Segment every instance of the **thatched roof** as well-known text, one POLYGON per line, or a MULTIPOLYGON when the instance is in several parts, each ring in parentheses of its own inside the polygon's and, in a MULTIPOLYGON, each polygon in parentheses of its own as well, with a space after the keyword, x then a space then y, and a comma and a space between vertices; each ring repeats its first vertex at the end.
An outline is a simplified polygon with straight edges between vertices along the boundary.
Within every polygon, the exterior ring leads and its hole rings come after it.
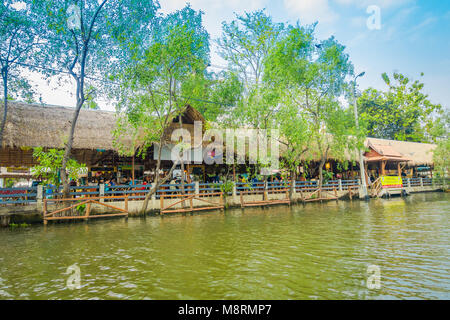
POLYGON ((365 144, 367 146, 374 146, 379 149, 381 145, 383 150, 389 150, 406 158, 411 159, 406 164, 410 166, 425 165, 433 165, 433 150, 438 146, 434 144, 401 141, 372 138, 367 138, 365 144))
MULTIPOLYGON (((74 111, 74 108, 58 106, 37 104, 30 104, 19 102, 10 101, 8 104, 8 113, 3 142, 3 147, 33 147, 62 148, 64 145, 64 140, 68 135, 74 111)), ((87 149, 94 150, 98 149, 109 150, 116 150, 113 144, 114 138, 112 132, 116 127, 117 116, 115 112, 99 110, 82 109, 78 118, 75 131, 73 149, 87 149)), ((200 121, 204 122, 204 118, 197 110, 188 105, 183 112, 183 128, 187 129, 193 133, 193 125, 194 121, 200 121)), ((131 137, 121 137, 121 143, 132 146, 131 137)), ((179 127, 177 123, 172 123, 170 127, 167 131, 168 136, 174 129, 179 127)))
MULTIPOLYGON (((17 102, 8 102, 8 112, 3 143, 3 147, 7 146, 12 147, 37 147, 62 148, 64 144, 64 140, 68 135, 74 111, 74 108, 48 105, 32 104, 17 102)), ((99 110, 81 109, 75 131, 73 149, 95 149, 114 150, 112 130, 116 127, 116 114, 112 112, 99 110)))

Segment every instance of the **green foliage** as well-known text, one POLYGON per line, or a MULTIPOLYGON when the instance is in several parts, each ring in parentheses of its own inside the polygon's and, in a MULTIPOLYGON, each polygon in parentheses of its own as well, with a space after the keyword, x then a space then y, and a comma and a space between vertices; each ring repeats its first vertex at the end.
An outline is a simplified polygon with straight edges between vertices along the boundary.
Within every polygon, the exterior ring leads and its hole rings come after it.
POLYGON ((214 187, 216 188, 220 188, 221 192, 223 192, 224 196, 225 196, 232 192, 234 187, 234 182, 232 181, 226 180, 228 181, 225 181, 221 184, 215 184, 214 187))
POLYGON ((284 24, 280 23, 274 23, 271 17, 262 10, 251 12, 246 12, 242 15, 236 15, 236 19, 228 23, 222 22, 222 37, 217 41, 220 49, 219 53, 228 63, 230 68, 236 72, 248 87, 253 80, 258 84, 264 72, 264 61, 270 49, 275 43, 277 39, 284 29, 284 24))
POLYGON ((334 175, 334 173, 330 171, 325 171, 323 175, 324 175, 324 183, 327 183, 330 179, 331 181, 334 175))
MULTIPOLYGON (((157 22, 156 12, 159 8, 159 2, 151 0, 120 0, 81 1, 65 0, 48 0, 46 1, 31 1, 30 6, 31 10, 35 12, 45 20, 39 26, 44 32, 45 45, 39 47, 38 51, 34 52, 41 64, 51 66, 55 69, 67 70, 76 81, 77 85, 76 97, 81 101, 88 100, 88 107, 92 108, 95 104, 93 99, 105 93, 111 93, 111 86, 104 81, 96 81, 91 78, 106 80, 113 75, 121 72, 133 61, 133 57, 141 56, 143 45, 151 41, 153 34, 154 27, 157 22), (81 19, 77 19, 75 11, 69 9, 75 5, 79 7, 81 19), (72 25, 68 21, 79 21, 79 27, 72 25), (84 75, 89 75, 88 79, 84 75)), ((45 69, 41 71, 49 75, 55 75, 54 71, 45 69)), ((61 79, 68 80, 58 74, 61 79)))
POLYGON ((189 104, 198 110, 204 116, 207 121, 215 121, 219 120, 223 122, 231 118, 230 115, 234 112, 233 108, 238 102, 243 91, 243 86, 238 77, 235 73, 222 71, 218 73, 210 72, 206 72, 192 74, 189 80, 185 82, 182 88, 182 92, 183 96, 191 96, 196 98, 190 100, 189 104), (209 101, 214 103, 209 103, 209 101))
POLYGON ((146 150, 154 143, 165 145, 163 134, 172 121, 185 107, 189 103, 192 93, 187 92, 186 87, 192 86, 194 75, 204 73, 209 60, 209 51, 208 46, 209 36, 201 24, 201 14, 188 7, 162 18, 158 28, 161 32, 154 42, 146 49, 142 57, 135 62, 120 78, 121 84, 121 94, 118 109, 122 116, 119 121, 118 128, 115 132, 115 143, 120 149, 122 153, 132 154, 137 147, 139 155, 144 155, 146 150), (134 144, 131 149, 119 140, 125 131, 134 135, 134 144))
POLYGON ((86 208, 86 204, 84 204, 76 206, 76 211, 77 209, 78 213, 82 214, 85 210, 86 208))
POLYGON ((6 178, 5 181, 5 188, 12 188, 14 186, 15 180, 16 179, 10 178, 6 178))
POLYGON ((222 36, 217 42, 220 49, 219 53, 223 59, 227 61, 229 69, 233 71, 234 84, 238 79, 242 85, 232 87, 235 99, 232 100, 236 106, 232 111, 232 116, 227 118, 227 125, 241 127, 245 124, 257 128, 264 129, 273 127, 273 118, 275 111, 277 95, 277 90, 261 83, 265 66, 264 62, 269 54, 270 49, 283 34, 286 26, 282 23, 276 23, 262 10, 251 12, 246 12, 242 15, 238 15, 230 23, 222 22, 222 36))
POLYGON ((3 135, 8 109, 7 100, 11 98, 16 99, 21 98, 29 102, 34 101, 35 92, 26 78, 20 75, 23 70, 19 64, 28 63, 32 63, 36 61, 36 55, 32 53, 34 48, 39 43, 40 37, 44 34, 39 24, 43 21, 42 17, 33 10, 28 10, 29 6, 23 2, 21 3, 11 0, 4 0, 0 5, 0 57, 1 79, 3 87, 3 97, 4 103, 0 127, 0 146, 2 143, 3 135), (24 4, 24 8, 16 7, 24 4))
POLYGON ((405 141, 428 142, 432 140, 432 131, 437 117, 442 111, 441 105, 432 104, 429 100, 427 95, 423 91, 424 84, 417 80, 413 81, 401 73, 394 73, 391 79, 386 73, 382 73, 382 77, 388 88, 384 91, 377 90, 372 88, 366 89, 358 99, 358 108, 361 119, 366 124, 369 136, 377 138, 390 139, 405 141))
POLYGON ((349 85, 346 78, 353 73, 353 67, 345 51, 345 47, 339 43, 332 37, 322 41, 317 41, 314 36, 315 25, 303 27, 298 25, 289 27, 284 37, 273 46, 265 63, 265 69, 264 80, 281 91, 280 109, 277 114, 277 123, 284 139, 284 143, 287 149, 282 164, 292 171, 299 164, 300 160, 320 159, 322 166, 328 157, 333 157, 337 159, 345 159, 345 150, 353 150, 362 145, 364 136, 362 130, 356 130, 353 114, 349 109, 345 109, 339 102, 338 98, 345 93, 349 85))
POLYGON ((21 229, 30 227, 31 225, 24 222, 19 224, 15 223, 10 223, 9 225, 10 229, 15 230, 13 229, 21 228, 21 229))
MULTIPOLYGON (((34 148, 33 157, 39 164, 32 167, 32 172, 34 177, 38 179, 41 178, 45 184, 52 184, 59 187, 60 183, 60 171, 64 154, 64 150, 56 149, 50 149, 46 151, 41 147, 36 147, 38 148, 34 148)), ((69 179, 75 180, 78 179, 83 170, 86 168, 85 164, 80 164, 74 159, 69 159, 66 169, 68 174, 69 179)))
POLYGON ((449 176, 450 160, 450 141, 449 137, 450 119, 450 113, 447 111, 444 116, 436 121, 431 132, 434 141, 436 142, 437 146, 433 151, 434 171, 437 177, 441 178, 445 178, 449 176))

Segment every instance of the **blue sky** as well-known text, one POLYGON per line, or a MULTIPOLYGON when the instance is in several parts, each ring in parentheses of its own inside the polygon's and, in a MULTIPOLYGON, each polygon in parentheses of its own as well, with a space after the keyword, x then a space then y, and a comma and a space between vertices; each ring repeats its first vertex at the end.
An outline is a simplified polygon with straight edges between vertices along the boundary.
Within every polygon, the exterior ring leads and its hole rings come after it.
MULTIPOLYGON (((317 31, 319 39, 333 35, 345 45, 357 72, 365 71, 366 75, 359 81, 361 90, 368 87, 385 88, 380 73, 398 71, 416 79, 421 79, 425 84, 425 91, 429 94, 432 101, 450 108, 450 1, 426 0, 281 0, 274 1, 261 0, 190 0, 191 5, 195 9, 204 11, 205 26, 214 39, 220 35, 221 21, 231 21, 235 12, 239 13, 264 8, 275 20, 294 23, 298 20, 303 24, 319 21, 317 31), (370 4, 380 7, 381 30, 370 30, 365 23, 371 15, 365 11, 370 4), (425 73, 424 77, 420 77, 421 72, 425 73)), ((184 7, 186 0, 161 0, 161 9, 166 12, 184 7)), ((213 63, 223 64, 213 53, 213 63)))
MULTIPOLYGON (((298 19, 304 25, 318 20, 317 34, 320 39, 334 35, 341 43, 345 45, 357 72, 365 71, 366 75, 359 81, 360 89, 371 87, 385 89, 380 73, 398 71, 425 83, 425 89, 433 103, 440 103, 447 109, 450 105, 450 0, 279 0, 275 1, 263 0, 189 0, 193 8, 204 12, 204 23, 213 40, 221 34, 221 22, 233 19, 235 13, 265 8, 275 21, 295 23, 298 19), (380 30, 370 30, 365 23, 371 15, 365 11, 369 5, 376 5, 380 8, 381 26, 380 30), (421 72, 425 73, 424 77, 420 77, 421 72)), ((51 104, 73 106, 75 98, 67 92, 73 91, 69 85, 52 91, 45 82, 41 81, 40 90, 43 94, 44 102, 51 104)), ((183 0, 160 0, 162 12, 168 12, 182 8, 187 2, 183 0)), ((212 64, 225 65, 215 53, 213 46, 212 64)), ((104 100, 99 106, 106 109, 114 108, 104 100)))

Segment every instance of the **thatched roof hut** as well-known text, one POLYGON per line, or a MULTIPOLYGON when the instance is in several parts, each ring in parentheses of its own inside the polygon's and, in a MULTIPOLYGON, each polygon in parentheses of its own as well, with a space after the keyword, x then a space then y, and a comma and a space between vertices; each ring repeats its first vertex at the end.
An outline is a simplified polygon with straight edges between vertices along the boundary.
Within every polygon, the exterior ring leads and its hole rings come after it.
POLYGON ((433 150, 438 146, 434 144, 400 141, 392 140, 373 138, 367 138, 365 143, 366 147, 371 145, 379 148, 393 150, 397 153, 409 160, 407 163, 408 166, 415 166, 424 165, 426 166, 433 165, 433 150))
MULTIPOLYGON (((18 148, 25 147, 31 147, 64 148, 64 140, 68 135, 74 110, 73 108, 59 106, 36 104, 30 104, 12 101, 8 103, 8 114, 7 119, 2 147, 18 148)), ((116 128, 117 116, 115 112, 99 110, 81 109, 77 122, 75 131, 73 149, 102 150, 113 150, 117 151, 114 143, 114 138, 112 131, 116 128)), ((205 121, 202 115, 193 107, 187 106, 182 115, 183 124, 183 128, 186 129, 193 135, 193 127, 194 121, 205 121)), ((167 130, 165 134, 169 139, 173 130, 179 128, 177 117, 167 130)), ((131 137, 121 137, 121 143, 132 146, 132 142, 131 137)))

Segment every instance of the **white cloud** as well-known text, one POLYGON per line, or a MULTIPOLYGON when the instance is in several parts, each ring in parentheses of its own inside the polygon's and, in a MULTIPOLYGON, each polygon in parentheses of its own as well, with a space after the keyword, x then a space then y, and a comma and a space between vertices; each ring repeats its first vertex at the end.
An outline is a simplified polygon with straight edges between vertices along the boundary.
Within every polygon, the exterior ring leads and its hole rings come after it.
POLYGON ((337 3, 343 5, 352 5, 363 8, 372 5, 376 5, 380 7, 381 8, 390 8, 405 5, 405 4, 414 2, 414 0, 333 0, 337 3))
POLYGON ((228 21, 234 18, 233 12, 242 13, 245 11, 252 11, 264 8, 264 7, 268 0, 248 0, 244 2, 241 0, 230 0, 226 1, 222 0, 165 0, 160 2, 161 8, 161 12, 166 13, 166 14, 183 8, 188 3, 190 3, 192 8, 196 10, 202 10, 204 13, 204 24, 213 39, 219 36, 221 32, 221 24, 224 20, 228 21))
POLYGON ((322 23, 330 23, 334 22, 338 19, 338 15, 330 8, 330 4, 328 0, 284 0, 284 3, 287 10, 291 15, 291 16, 296 15, 300 19, 300 23, 304 24, 308 24, 316 21, 320 21, 322 23))

